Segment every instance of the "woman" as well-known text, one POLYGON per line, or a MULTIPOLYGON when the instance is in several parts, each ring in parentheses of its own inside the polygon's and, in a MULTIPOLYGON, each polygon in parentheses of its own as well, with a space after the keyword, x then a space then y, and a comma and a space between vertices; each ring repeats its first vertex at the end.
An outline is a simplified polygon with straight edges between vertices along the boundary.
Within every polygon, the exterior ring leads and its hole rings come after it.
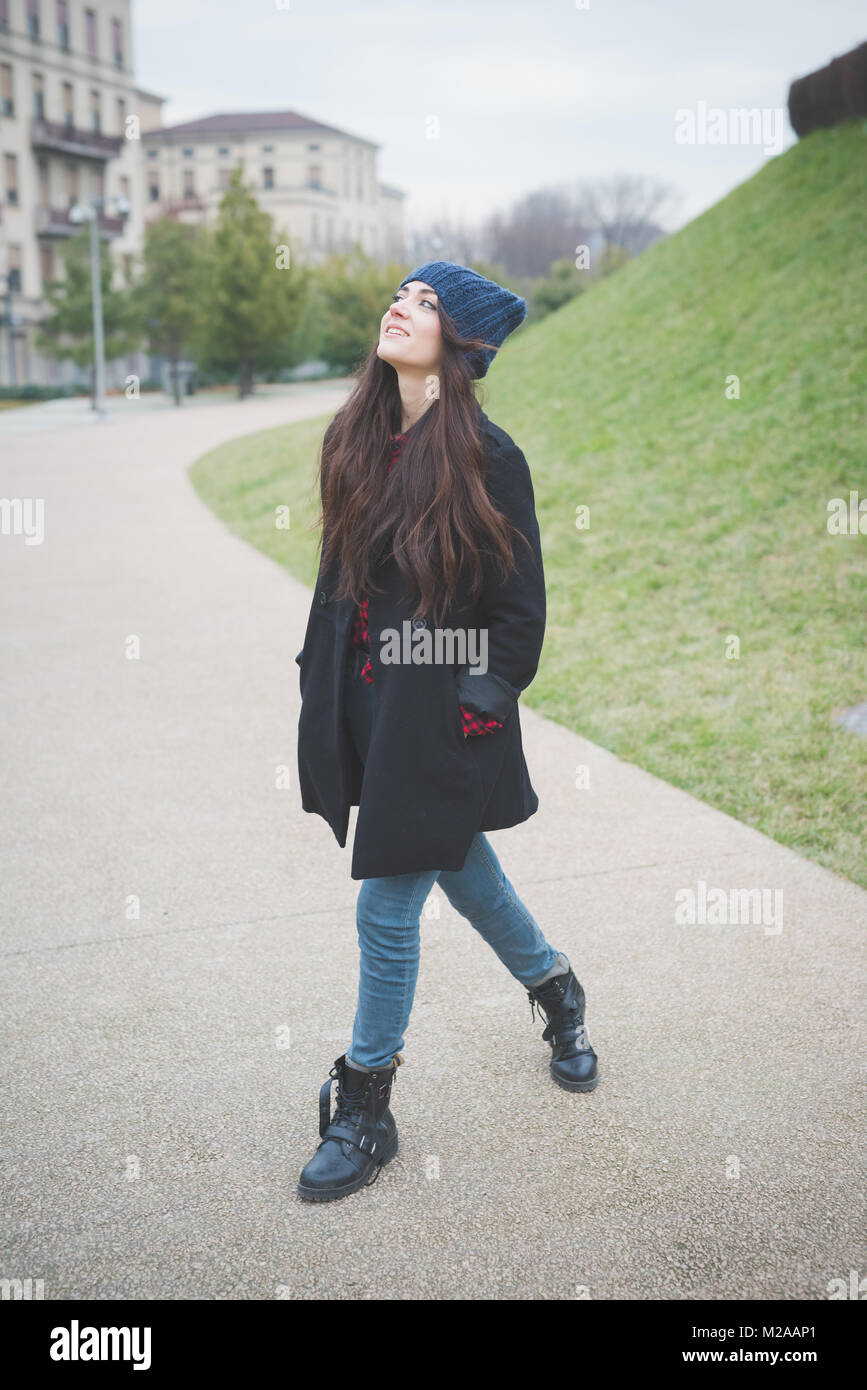
POLYGON ((517 700, 536 674, 545 628, 545 585, 532 482, 523 452, 480 408, 474 388, 505 338, 526 316, 526 301, 468 268, 443 261, 421 265, 396 290, 353 392, 326 430, 320 464, 322 552, 300 663, 299 777, 303 808, 325 818, 341 846, 346 844, 350 806, 358 807, 350 877, 362 880, 355 914, 361 958, 358 1003, 349 1052, 338 1058, 320 1092, 320 1144, 300 1176, 298 1195, 311 1201, 332 1201, 371 1183, 397 1150, 397 1127, 388 1105, 412 1005, 419 965, 421 909, 435 883, 481 934, 545 1016, 553 1079, 570 1091, 590 1091, 597 1083, 597 1059, 584 1029, 584 993, 565 956, 551 946, 505 875, 483 831, 519 824, 539 807, 523 756, 517 700), (338 1082, 336 1115, 330 1117, 332 1081, 338 1082))

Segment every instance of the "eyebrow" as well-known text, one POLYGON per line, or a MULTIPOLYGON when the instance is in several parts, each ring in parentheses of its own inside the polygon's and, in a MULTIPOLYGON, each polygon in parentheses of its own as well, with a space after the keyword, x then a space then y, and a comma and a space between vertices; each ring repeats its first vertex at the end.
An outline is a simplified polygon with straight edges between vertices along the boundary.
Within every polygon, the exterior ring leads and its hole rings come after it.
MULTIPOLYGON (((419 295, 422 296, 432 295, 436 296, 436 292, 429 287, 424 287, 418 291, 419 295)), ((408 290, 408 285, 399 285, 394 293, 398 293, 401 289, 408 290)))

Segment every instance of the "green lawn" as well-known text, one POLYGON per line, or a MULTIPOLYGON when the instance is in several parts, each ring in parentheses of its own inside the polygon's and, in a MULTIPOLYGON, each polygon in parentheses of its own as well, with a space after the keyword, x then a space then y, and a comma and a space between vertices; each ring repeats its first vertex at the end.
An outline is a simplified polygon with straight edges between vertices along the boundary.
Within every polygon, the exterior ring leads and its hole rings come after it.
MULTIPOLYGON (((539 674, 523 702, 867 888, 867 740, 834 726, 834 713, 867 699, 867 535, 830 536, 826 525, 830 498, 867 497, 867 304, 863 223, 867 197, 867 122, 810 135, 688 226, 511 342, 483 385, 484 408, 523 448, 533 472, 548 584, 548 626, 539 674), (589 530, 574 527, 577 505, 590 506, 589 530), (738 376, 740 399, 726 398, 726 377, 738 376), (739 658, 725 657, 729 636, 739 639, 739 658)), ((198 460, 190 474, 199 494, 234 531, 309 584, 316 575, 314 470, 326 415, 314 421, 233 441, 198 460), (275 529, 275 507, 291 506, 291 529, 275 529)))

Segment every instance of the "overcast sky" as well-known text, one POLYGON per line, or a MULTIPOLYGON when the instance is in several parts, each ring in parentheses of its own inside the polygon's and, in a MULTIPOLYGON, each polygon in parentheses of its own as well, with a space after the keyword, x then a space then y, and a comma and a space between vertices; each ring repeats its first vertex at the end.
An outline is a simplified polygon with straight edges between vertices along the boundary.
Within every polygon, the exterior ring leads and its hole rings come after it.
POLYGON ((664 222, 669 231, 690 220, 796 140, 785 112, 789 83, 867 39, 867 8, 860 0, 589 0, 587 9, 570 0, 404 0, 400 3, 353 3, 349 0, 133 0, 135 66, 138 83, 166 98, 165 125, 228 110, 294 110, 379 143, 378 177, 406 191, 406 226, 419 228, 440 212, 473 222, 532 190, 623 172, 674 184, 681 198, 664 222), (758 108, 766 113, 768 134, 779 111, 778 140, 751 144, 676 143, 676 111, 704 108, 758 108), (426 122, 433 115, 439 123, 439 139, 426 138, 426 122))

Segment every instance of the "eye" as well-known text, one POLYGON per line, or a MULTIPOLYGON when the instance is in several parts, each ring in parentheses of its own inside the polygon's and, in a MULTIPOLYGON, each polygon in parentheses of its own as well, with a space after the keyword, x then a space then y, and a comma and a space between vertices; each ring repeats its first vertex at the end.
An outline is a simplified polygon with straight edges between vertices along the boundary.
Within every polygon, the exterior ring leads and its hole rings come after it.
MULTIPOLYGON (((408 296, 404 295, 402 296, 399 291, 392 294, 392 303, 398 299, 404 299, 408 296)), ((419 303, 426 304, 431 308, 435 310, 436 306, 430 299, 422 299, 419 303)))

